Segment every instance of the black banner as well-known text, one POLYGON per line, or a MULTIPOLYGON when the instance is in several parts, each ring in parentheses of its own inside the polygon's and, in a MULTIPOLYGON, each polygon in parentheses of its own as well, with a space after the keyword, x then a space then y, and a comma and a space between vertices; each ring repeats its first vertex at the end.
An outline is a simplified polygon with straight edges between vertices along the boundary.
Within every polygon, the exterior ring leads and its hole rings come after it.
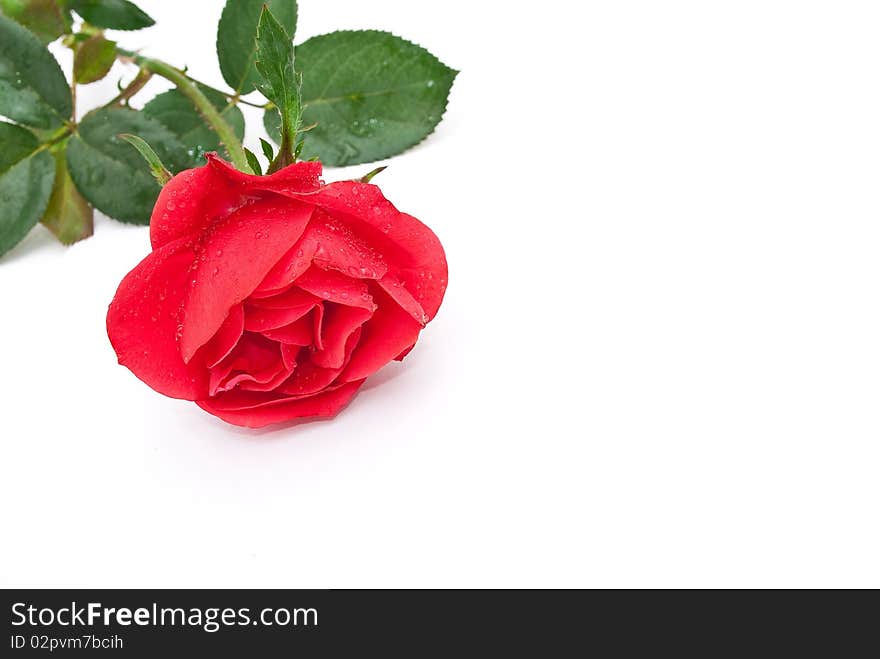
POLYGON ((450 656, 496 655, 500 649, 517 650, 517 656, 581 656, 600 642, 608 654, 625 656, 647 647, 710 652, 722 648, 758 653, 788 651, 799 644, 838 655, 861 645, 860 635, 872 629, 877 610, 875 593, 728 591, 454 591, 164 590, 3 590, 3 604, 7 633, 0 656, 95 654, 123 657, 158 656, 252 656, 358 656, 365 653, 416 657, 440 651, 450 656))

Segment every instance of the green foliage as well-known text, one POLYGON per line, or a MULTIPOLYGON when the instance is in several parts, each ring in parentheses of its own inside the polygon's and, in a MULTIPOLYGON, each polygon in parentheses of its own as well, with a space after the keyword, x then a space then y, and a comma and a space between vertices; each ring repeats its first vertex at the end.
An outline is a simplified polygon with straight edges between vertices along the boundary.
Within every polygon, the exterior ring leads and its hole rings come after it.
POLYGON ((19 126, 0 122, 0 144, 4 145, 0 152, 0 256, 21 241, 39 220, 47 206, 52 190, 55 173, 54 161, 48 151, 40 148, 38 139, 27 130, 19 126))
POLYGON ((264 111, 263 118, 264 127, 269 137, 277 144, 279 144, 281 139, 281 117, 277 108, 271 107, 264 111))
POLYGON ((48 44, 64 34, 70 32, 72 21, 72 17, 63 0, 0 0, 0 11, 21 24, 36 35, 44 44, 48 44))
MULTIPOLYGON (((449 93, 457 72, 445 65, 423 48, 386 32, 374 31, 341 31, 312 38, 296 48, 296 67, 302 74, 303 124, 318 124, 305 137, 304 158, 316 157, 327 165, 342 166, 376 161, 395 155, 420 142, 434 130, 445 112, 449 93)), ((279 120, 277 111, 267 111, 263 121, 267 131, 277 141, 279 120)))
POLYGON ((148 142, 173 174, 189 165, 189 159, 177 136, 160 122, 138 111, 122 108, 102 108, 86 115, 68 146, 68 163, 74 183, 83 196, 97 208, 111 217, 125 222, 147 224, 160 187, 153 178, 139 153, 118 135, 125 133, 136 135, 148 142))
MULTIPOLYGON (((228 157, 218 135, 204 120, 190 100, 178 90, 174 89, 157 96, 144 106, 144 114, 159 121, 177 135, 186 152, 189 168, 205 164, 205 153, 216 151, 228 157)), ((243 138, 245 126, 244 116, 239 108, 228 103, 225 95, 201 86, 202 92, 232 127, 239 140, 243 138)))
POLYGON ((93 209, 79 193, 70 176, 67 165, 66 150, 66 139, 51 149, 55 164, 55 179, 48 205, 40 221, 64 244, 71 244, 93 234, 93 209))
MULTIPOLYGON (((241 170, 263 173, 257 155, 241 146, 245 125, 238 98, 257 89, 270 101, 262 119, 268 133, 281 147, 277 149, 260 139, 269 174, 301 158, 342 166, 381 160, 401 152, 428 136, 441 120, 456 73, 421 47, 388 33, 376 31, 340 31, 312 38, 294 49, 292 38, 297 26, 297 0, 227 0, 217 30, 217 52, 222 74, 232 91, 220 92, 195 81, 186 70, 122 47, 104 37, 102 29, 135 30, 153 25, 153 19, 128 0, 0 0, 0 115, 14 123, 0 123, 0 254, 10 250, 40 219, 65 245, 92 234, 93 207, 120 221, 147 224, 162 182, 181 170, 204 165, 206 152, 218 151, 241 170), (46 45, 64 35, 63 44, 74 51, 72 87, 104 79, 118 59, 138 65, 141 73, 119 95, 75 123, 72 89, 46 45), (177 88, 158 95, 137 112, 127 105, 152 75, 164 77, 177 88), (72 34, 73 11, 84 20, 80 33, 72 34)), ((363 177, 369 181, 382 167, 363 177)))
POLYGON ((127 30, 136 30, 151 26, 155 23, 153 19, 134 4, 126 0, 68 0, 69 6, 87 22, 98 27, 110 29, 127 30))
POLYGON ((294 49, 291 39, 269 10, 265 9, 261 15, 256 42, 257 46, 256 66, 261 78, 257 83, 258 89, 279 109, 280 123, 280 146, 278 154, 269 167, 269 173, 295 162, 294 152, 296 141, 296 134, 301 122, 301 110, 300 81, 294 69, 294 49))
POLYGON ((259 77, 254 64, 256 57, 256 35, 262 9, 265 4, 290 37, 294 37, 297 21, 297 0, 227 0, 218 26, 217 41, 217 52, 222 75, 231 88, 243 95, 254 90, 259 77))
POLYGON ((64 75, 56 61, 36 36, 14 21, 0 14, 0 114, 18 122, 38 128, 52 128, 59 125, 70 117, 72 110, 71 94, 64 75))
POLYGON ((94 35, 77 46, 74 59, 73 70, 74 80, 80 84, 86 84, 100 80, 108 74, 116 59, 116 43, 105 38, 101 35, 94 35))

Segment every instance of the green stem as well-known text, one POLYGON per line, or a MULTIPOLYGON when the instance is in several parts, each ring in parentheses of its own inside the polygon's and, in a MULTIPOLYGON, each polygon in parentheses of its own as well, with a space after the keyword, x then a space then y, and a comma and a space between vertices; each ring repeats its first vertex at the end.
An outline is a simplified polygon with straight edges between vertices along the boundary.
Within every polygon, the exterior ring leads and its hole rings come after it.
POLYGON ((227 93, 227 97, 230 99, 230 103, 237 104, 243 104, 252 107, 260 109, 268 109, 269 105, 268 103, 264 104, 260 104, 248 101, 243 99, 236 95, 230 97, 227 93))
POLYGON ((67 138, 75 129, 75 124, 69 123, 59 128, 47 137, 28 157, 30 157, 44 150, 50 149, 58 143, 67 138))
POLYGON ((215 131, 227 150, 233 165, 238 169, 245 172, 250 170, 244 150, 233 129, 193 81, 182 71, 162 61, 150 58, 119 48, 118 52, 141 67, 174 83, 180 91, 184 95, 192 102, 206 121, 215 131))
POLYGON ((262 109, 266 109, 270 107, 271 103, 260 104, 251 102, 241 98, 238 94, 233 93, 216 88, 199 81, 192 77, 187 75, 189 79, 204 88, 214 92, 223 96, 229 101, 229 105, 243 104, 252 107, 262 109))
POLYGON ((153 73, 144 69, 140 69, 136 77, 110 101, 105 104, 105 106, 110 106, 124 103, 139 92, 149 81, 152 77, 153 73))

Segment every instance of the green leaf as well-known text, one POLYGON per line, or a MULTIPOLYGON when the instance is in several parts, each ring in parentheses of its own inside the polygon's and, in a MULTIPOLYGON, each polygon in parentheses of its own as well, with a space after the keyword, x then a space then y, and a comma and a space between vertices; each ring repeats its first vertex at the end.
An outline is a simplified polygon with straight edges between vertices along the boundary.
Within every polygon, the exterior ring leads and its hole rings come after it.
POLYGON ((45 44, 52 42, 63 34, 71 32, 72 18, 68 9, 58 0, 0 0, 0 9, 7 16, 20 23, 36 35, 45 44))
POLYGON ((246 148, 245 147, 244 151, 252 172, 257 175, 262 175, 262 170, 261 166, 257 157, 253 152, 246 148))
POLYGON ((55 179, 48 205, 40 221, 64 244, 72 244, 93 234, 93 209, 79 193, 73 183, 68 170, 66 154, 67 140, 52 149, 55 165, 55 179))
POLYGON ((257 47, 256 66, 260 76, 257 85, 262 94, 279 108, 281 126, 280 135, 280 147, 277 155, 268 169, 269 174, 295 161, 294 152, 296 141, 296 134, 301 122, 300 80, 294 69, 294 49, 290 37, 268 9, 264 9, 260 19, 256 41, 257 47))
POLYGON ((157 120, 146 116, 141 112, 125 108, 112 107, 98 109, 85 116, 78 128, 78 134, 71 139, 67 151, 70 174, 80 193, 97 208, 109 216, 125 222, 147 224, 160 187, 153 178, 139 153, 118 135, 125 133, 134 134, 147 141, 173 174, 190 165, 185 148, 174 133, 157 120))
POLYGON ((140 137, 134 135, 123 133, 118 136, 123 139, 134 147, 145 160, 154 178, 160 186, 164 186, 171 180, 172 176, 160 158, 148 143, 140 137))
POLYGON ((2 147, 0 151, 0 172, 5 171, 18 162, 25 158, 39 146, 39 141, 31 132, 21 127, 4 122, 0 122, 0 143, 2 147))
POLYGON ((68 0, 70 7, 86 21, 91 24, 102 28, 124 30, 136 30, 151 26, 155 23, 153 19, 134 4, 126 0, 68 0))
POLYGON ((71 94, 66 79, 57 62, 34 34, 4 15, 0 15, 0 114, 18 122, 39 128, 51 128, 59 125, 70 117, 72 110, 71 94))
MULTIPOLYGON (((216 150, 228 156, 216 133, 204 120, 190 100, 175 88, 157 96, 145 105, 143 111, 145 115, 158 120, 177 135, 189 159, 189 168, 205 164, 205 154, 216 150)), ((240 141, 244 137, 245 122, 242 112, 237 106, 230 105, 223 94, 202 86, 201 90, 209 100, 221 113, 223 117, 232 127, 240 141)))
POLYGON ((267 5, 292 40, 295 33, 297 20, 297 0, 231 0, 227 0, 218 26, 217 41, 217 52, 221 71, 226 82, 238 93, 247 94, 254 90, 258 77, 254 64, 256 56, 256 37, 258 24, 263 5, 267 5))
POLYGON ((21 241, 39 220, 47 205, 52 189, 55 173, 54 162, 47 150, 39 148, 39 142, 34 135, 22 127, 0 122, 0 208, 0 255, 5 253, 21 241))
POLYGON ((318 124, 305 138, 304 157, 317 156, 325 165, 340 166, 371 162, 395 155, 420 142, 435 129, 446 109, 448 95, 457 72, 445 65, 423 48, 386 32, 374 31, 341 31, 312 38, 296 48, 296 69, 302 72, 303 124, 318 124))
POLYGON ((101 35, 94 35, 79 45, 76 50, 74 58, 73 73, 75 81, 80 84, 86 84, 100 80, 108 74, 116 59, 116 42, 108 40, 101 35))

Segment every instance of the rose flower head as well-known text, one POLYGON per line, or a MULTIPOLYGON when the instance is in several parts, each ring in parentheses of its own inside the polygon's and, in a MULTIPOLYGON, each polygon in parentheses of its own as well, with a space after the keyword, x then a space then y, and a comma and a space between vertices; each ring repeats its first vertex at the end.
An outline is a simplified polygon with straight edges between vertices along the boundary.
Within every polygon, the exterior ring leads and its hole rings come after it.
POLYGON ((241 173, 212 153, 205 166, 181 172, 164 185, 149 222, 152 252, 123 279, 108 310, 107 332, 120 362, 156 391, 170 397, 189 400, 231 424, 253 427, 311 417, 332 417, 351 400, 366 378, 394 359, 402 360, 415 344, 423 327, 437 314, 448 281, 444 250, 433 232, 413 216, 398 211, 373 184, 357 181, 321 182, 322 164, 300 161, 265 177, 241 173))

